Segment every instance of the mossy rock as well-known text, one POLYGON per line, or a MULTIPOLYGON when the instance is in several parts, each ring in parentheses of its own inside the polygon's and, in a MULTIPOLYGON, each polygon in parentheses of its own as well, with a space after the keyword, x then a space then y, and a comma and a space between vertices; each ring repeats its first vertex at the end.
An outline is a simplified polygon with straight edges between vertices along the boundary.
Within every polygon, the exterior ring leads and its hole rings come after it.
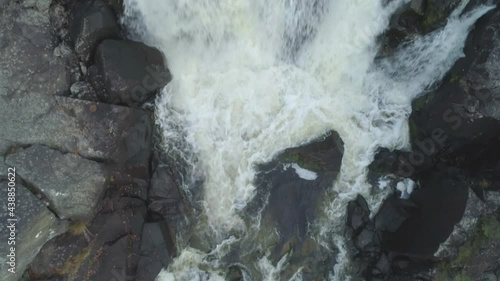
POLYGON ((425 32, 429 32, 433 30, 446 23, 446 20, 453 10, 458 6, 461 1, 459 0, 428 0, 425 11, 424 16, 422 19, 422 26, 425 32))
POLYGON ((316 162, 313 158, 307 155, 294 151, 285 151, 280 157, 280 161, 287 163, 294 163, 298 164, 302 168, 315 171, 319 171, 323 170, 323 169, 320 163, 316 162))
POLYGON ((412 105, 412 110, 415 111, 420 111, 424 109, 427 105, 431 103, 435 96, 435 91, 428 93, 417 98, 413 100, 412 105))
POLYGON ((487 262, 496 264, 497 257, 493 256, 490 261, 486 256, 489 248, 492 252, 497 252, 498 245, 500 245, 500 211, 489 215, 484 215, 480 217, 475 231, 472 236, 468 239, 466 243, 459 248, 458 253, 452 260, 443 261, 438 267, 438 273, 434 281, 443 281, 447 280, 458 281, 469 281, 476 280, 488 266, 487 262))

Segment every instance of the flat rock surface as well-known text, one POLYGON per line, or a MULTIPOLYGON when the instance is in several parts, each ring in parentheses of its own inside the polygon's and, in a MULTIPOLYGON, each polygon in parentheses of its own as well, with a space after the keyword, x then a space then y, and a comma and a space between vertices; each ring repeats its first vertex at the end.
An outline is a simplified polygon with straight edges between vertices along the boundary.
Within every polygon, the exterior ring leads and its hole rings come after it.
POLYGON ((50 202, 51 206, 61 219, 70 218, 75 219, 88 217, 92 215, 105 187, 106 178, 100 164, 83 158, 75 154, 70 153, 64 154, 60 152, 41 145, 34 145, 22 151, 8 156, 6 162, 16 168, 17 174, 28 182, 50 202))
POLYGON ((2 254, 0 257, 0 269, 2 273, 0 276, 0 281, 18 281, 26 268, 46 242, 56 236, 67 230, 67 223, 59 221, 53 213, 49 211, 45 204, 41 201, 25 187, 16 182, 16 199, 15 218, 17 218, 16 227, 16 267, 15 274, 11 274, 6 270, 9 268, 7 264, 6 256, 10 247, 7 243, 10 231, 7 227, 7 219, 11 218, 7 206, 7 198, 8 182, 0 182, 0 189, 2 193, 0 199, 1 207, 0 218, 2 222, 0 226, 0 238, 4 242, 0 244, 0 251, 2 254))
POLYGON ((3 179, 7 177, 8 169, 8 167, 3 156, 0 156, 0 179, 3 179))

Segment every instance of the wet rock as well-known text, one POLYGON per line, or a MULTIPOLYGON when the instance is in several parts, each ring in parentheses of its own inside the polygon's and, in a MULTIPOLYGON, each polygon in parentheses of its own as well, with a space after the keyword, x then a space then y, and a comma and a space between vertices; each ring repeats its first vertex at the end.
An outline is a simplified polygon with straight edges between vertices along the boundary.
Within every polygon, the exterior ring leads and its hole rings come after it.
POLYGON ((347 226, 355 232, 359 232, 364 226, 370 222, 369 216, 370 214, 370 210, 366 201, 360 194, 355 200, 348 203, 347 212, 347 226))
POLYGON ((271 257, 273 262, 277 262, 286 254, 290 253, 292 261, 288 269, 283 272, 281 276, 284 280, 290 279, 295 271, 300 267, 304 266, 304 275, 312 280, 326 278, 321 273, 329 271, 325 268, 333 266, 335 262, 335 250, 330 251, 315 243, 308 235, 308 227, 318 216, 323 200, 328 200, 334 196, 333 192, 328 192, 337 176, 341 165, 343 153, 343 143, 339 136, 336 132, 332 132, 308 144, 298 147, 286 149, 271 162, 260 166, 256 182, 259 190, 257 196, 247 207, 246 213, 254 214, 262 209, 262 229, 276 229, 277 237, 272 234, 262 233, 274 248, 271 257))
POLYGON ((138 264, 138 270, 136 280, 139 281, 145 281, 154 280, 162 268, 166 268, 169 262, 171 253, 168 250, 171 245, 170 237, 164 235, 168 233, 165 222, 158 222, 156 223, 148 223, 144 225, 144 230, 141 243, 140 252, 140 256, 138 264))
POLYGON ((355 244, 357 249, 358 249, 365 254, 367 253, 376 252, 380 251, 380 243, 376 232, 372 230, 364 229, 363 229, 359 234, 354 237, 355 244))
POLYGON ((0 217, 4 223, 0 227, 0 236, 4 242, 0 246, 0 250, 3 254, 0 258, 0 268, 4 273, 1 275, 0 280, 5 281, 16 281, 20 279, 24 271, 29 264, 47 241, 60 234, 66 231, 68 226, 66 222, 61 221, 33 194, 25 187, 16 181, 16 207, 14 211, 14 217, 9 216, 9 211, 7 208, 7 194, 8 186, 7 182, 0 182, 0 189, 4 193, 1 198, 2 208, 0 217), (15 225, 16 236, 15 251, 15 275, 8 272, 9 265, 8 265, 10 249, 13 245, 8 245, 8 239, 11 235, 7 223, 9 218, 17 218, 15 225))
POLYGON ((412 209, 416 208, 416 205, 410 201, 403 199, 401 199, 393 195, 387 198, 384 202, 379 211, 375 217, 375 226, 378 231, 389 232, 395 232, 402 225, 404 221, 411 217, 412 209))
POLYGON ((427 31, 434 29, 440 25, 445 23, 445 22, 448 17, 456 7, 460 4, 461 0, 427 0, 425 11, 425 15, 423 23, 427 31))
POLYGON ((160 89, 168 83, 171 79, 170 73, 166 67, 162 53, 158 50, 152 47, 147 46, 142 43, 126 40, 106 40, 101 43, 97 49, 95 57, 95 65, 90 71, 93 84, 96 89, 103 89, 105 92, 99 97, 101 101, 113 104, 121 104, 137 107, 150 100, 155 96, 156 91, 160 89))
POLYGON ((77 155, 69 153, 65 154, 41 145, 34 145, 22 151, 8 156, 5 162, 16 168, 18 175, 28 182, 49 201, 51 206, 60 218, 82 219, 92 217, 95 212, 95 207, 103 192, 106 180, 105 174, 103 173, 101 165, 95 162, 82 158, 77 155))
POLYGON ((241 271, 242 270, 235 266, 231 267, 230 267, 226 276, 226 280, 231 281, 239 281, 243 280, 243 275, 241 271))
POLYGON ((372 269, 372 275, 378 277, 383 277, 389 275, 391 272, 391 266, 390 262, 388 258, 385 254, 382 254, 379 259, 376 263, 374 267, 372 269))
POLYGON ((107 0, 107 2, 114 11, 116 15, 120 18, 122 17, 124 10, 124 5, 123 0, 107 0))
POLYGON ((386 249, 397 252, 415 256, 430 257, 447 238, 452 232, 454 227, 461 219, 464 213, 467 200, 468 190, 460 176, 463 171, 458 169, 447 168, 442 170, 431 171, 420 178, 421 188, 414 191, 409 199, 415 206, 408 214, 407 218, 395 232, 387 233, 384 237, 384 244, 386 249))
POLYGON ((424 0, 412 0, 410 3, 410 8, 417 13, 417 14, 422 15, 425 13, 426 7, 426 1, 424 0))
POLYGON ((373 161, 369 166, 369 172, 368 179, 373 186, 378 186, 380 178, 388 174, 392 174, 398 177, 407 177, 411 176, 415 172, 414 168, 409 160, 410 153, 396 150, 392 151, 385 148, 381 148, 377 153, 373 161))
POLYGON ((169 167, 163 166, 159 166, 156 170, 152 177, 148 197, 149 202, 148 208, 153 212, 165 218, 175 216, 183 212, 183 200, 177 184, 169 167))
POLYGON ((120 28, 117 22, 117 18, 111 8, 102 0, 94 0, 96 1, 85 2, 75 7, 73 11, 69 35, 74 45, 74 49, 83 61, 87 61, 99 43, 106 39, 113 39, 119 37, 120 28))
POLYGON ((475 193, 470 189, 469 190, 467 204, 463 215, 459 223, 455 225, 453 231, 447 239, 446 241, 442 243, 437 251, 434 256, 442 258, 450 258, 457 255, 459 247, 464 244, 467 239, 469 239, 476 227, 480 216, 483 212, 485 208, 485 203, 481 201, 475 193))
POLYGON ((121 136, 121 138, 118 143, 118 147, 113 156, 117 164, 120 171, 124 171, 132 177, 144 180, 149 181, 150 177, 150 161, 152 153, 152 119, 150 114, 143 111, 139 111, 134 123, 130 123, 121 136))
MULTIPOLYGON (((487 14, 476 23, 476 27, 468 36, 465 49, 465 56, 457 61, 439 88, 429 94, 414 101, 412 105, 413 111, 409 122, 412 129, 412 145, 415 155, 419 154, 428 160, 446 162, 456 166, 463 167, 475 173, 479 171, 492 169, 496 164, 500 155, 500 149, 494 143, 500 142, 500 120, 495 113, 498 107, 498 89, 493 86, 499 78, 496 64, 497 52, 500 48, 499 22, 500 13, 498 8, 487 14), (426 153, 429 148, 433 148, 431 153, 426 153)), ((494 175, 483 175, 487 178, 494 175)))

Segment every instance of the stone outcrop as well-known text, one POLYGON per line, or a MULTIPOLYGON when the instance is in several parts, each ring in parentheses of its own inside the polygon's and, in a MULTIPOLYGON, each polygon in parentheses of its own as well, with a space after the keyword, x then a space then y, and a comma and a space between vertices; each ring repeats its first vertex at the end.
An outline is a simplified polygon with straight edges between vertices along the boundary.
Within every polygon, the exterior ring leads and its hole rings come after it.
POLYGON ((128 40, 105 40, 97 48, 94 60, 95 64, 90 70, 91 75, 94 87, 102 91, 98 98, 105 103, 120 104, 137 107, 148 101, 152 100, 158 90, 165 86, 171 79, 170 72, 165 67, 165 62, 162 53, 158 50, 141 43, 128 40))
POLYGON ((136 280, 139 281, 145 281, 154 280, 161 270, 163 268, 167 266, 171 258, 171 253, 167 252, 170 247, 169 242, 170 237, 165 237, 165 233, 168 233, 165 222, 157 222, 155 223, 147 223, 144 225, 143 236, 140 249, 141 255, 139 258, 137 275, 136 280))
POLYGON ((8 182, 4 181, 0 183, 0 188, 2 195, 0 200, 1 206, 0 218, 3 222, 0 228, 0 237, 3 242, 0 246, 0 252, 3 254, 0 257, 0 269, 2 273, 0 276, 0 280, 5 281, 18 281, 21 277, 31 261, 32 261, 45 243, 54 237, 66 231, 68 227, 67 221, 61 221, 32 193, 24 186, 17 181, 15 186, 16 190, 16 205, 13 211, 14 217, 8 215, 11 211, 7 209, 7 198, 8 182), (11 255, 11 247, 15 247, 13 264, 15 273, 7 271, 11 267, 8 262, 12 259, 6 255, 11 255), (11 245, 7 243, 9 237, 11 237, 11 231, 15 231, 15 245, 11 245), (18 219, 14 222, 14 228, 9 228, 7 221, 10 218, 18 219))
POLYGON ((87 62, 90 58, 93 52, 99 43, 106 39, 119 37, 120 29, 116 16, 111 8, 102 0, 97 0, 84 3, 80 3, 73 8, 73 13, 70 20, 71 23, 69 33, 71 39, 73 43, 74 49, 77 54, 83 61, 87 62))
POLYGON ((106 177, 100 164, 83 158, 73 153, 68 153, 64 154, 60 152, 41 145, 35 145, 14 154, 9 155, 6 160, 7 164, 16 168, 17 173, 49 202, 50 206, 60 219, 71 219, 75 220, 88 218, 93 216, 96 206, 100 199, 104 191, 106 181, 106 177))
MULTIPOLYGON (((384 212, 384 208, 393 197, 388 198, 375 218, 396 222, 392 216, 404 214, 402 223, 394 225, 394 229, 372 236, 381 238, 377 256, 360 262, 362 269, 365 265, 365 276, 398 280, 470 280, 496 280, 497 256, 492 249, 498 245, 497 233, 499 222, 497 213, 499 182, 498 174, 500 162, 500 119, 498 115, 498 69, 497 62, 500 43, 499 8, 497 7, 478 20, 467 39, 463 58, 459 59, 441 83, 427 94, 415 100, 412 105, 413 110, 409 122, 412 152, 380 150, 370 168, 369 180, 375 187, 382 176, 393 179, 388 186, 394 187, 394 180, 411 177, 420 187, 413 192, 408 200, 413 205, 409 208, 397 208, 389 212, 384 212), (405 260, 405 267, 397 269, 400 260, 405 260), (391 267, 383 266, 385 260, 391 267), (378 270, 385 267, 385 272, 378 270), (377 274, 373 275, 373 267, 377 274)), ((425 1, 426 6, 421 9, 423 15, 417 15, 415 10, 404 12, 398 16, 401 28, 402 18, 418 20, 406 26, 403 33, 424 33, 442 24, 442 19, 456 6, 458 1, 425 1)), ((479 1, 471 1, 466 10, 473 8, 479 1)), ((410 9, 418 9, 416 1, 412 1, 410 9)))
MULTIPOLYGON (((17 275, 2 275, 2 280, 17 281, 22 275, 30 280, 129 280, 136 277, 141 247, 149 253, 140 256, 143 264, 158 256, 150 248, 160 246, 157 234, 158 228, 151 227, 152 238, 142 241, 143 226, 150 215, 147 208, 149 183, 151 174, 153 120, 149 111, 100 102, 101 97, 106 98, 106 89, 94 88, 91 82, 105 86, 104 80, 100 81, 90 78, 89 64, 93 64, 97 46, 107 39, 120 39, 120 28, 113 10, 119 10, 120 1, 113 1, 113 9, 109 8, 106 1, 75 1, 26 0, 22 1, 0 1, 0 112, 0 179, 5 180, 8 166, 15 166, 18 172, 20 208, 19 243, 18 254, 22 254, 18 261, 17 275), (61 222, 59 218, 69 218, 61 222)), ((153 69, 168 72, 164 65, 163 56, 155 49, 136 42, 122 40, 113 42, 124 49, 118 65, 106 55, 104 64, 107 72, 110 65, 130 67, 153 64, 153 69)), ((117 89, 130 81, 129 73, 117 72, 114 77, 102 76, 117 89), (123 79, 115 82, 109 79, 123 79)), ((163 260, 149 271, 141 271, 141 276, 150 276, 169 261, 163 260)), ((147 91, 147 98, 151 99, 157 89, 167 83, 161 80, 163 84, 147 91)), ((154 217, 154 223, 165 225, 162 217, 154 217)), ((170 242, 165 250, 171 255, 174 249, 170 242)), ((166 239, 172 234, 159 227, 166 239)), ((144 78, 135 75, 136 83, 141 83, 144 78)), ((126 105, 122 100, 106 101, 126 105)), ((132 105, 139 107, 145 99, 132 105)))
POLYGON ((272 161, 258 167, 259 173, 256 179, 258 191, 257 195, 247 207, 246 213, 252 215, 262 211, 262 218, 259 236, 263 241, 267 241, 268 247, 272 249, 270 258, 276 263, 285 255, 289 254, 291 261, 287 268, 280 275, 282 279, 289 280, 299 268, 303 267, 302 274, 305 280, 322 280, 329 277, 325 275, 335 264, 335 250, 327 249, 317 243, 308 233, 310 225, 322 216, 319 207, 325 202, 333 199, 335 195, 328 191, 335 180, 340 170, 344 149, 344 144, 337 132, 332 131, 320 138, 298 147, 289 148, 282 152, 272 161))

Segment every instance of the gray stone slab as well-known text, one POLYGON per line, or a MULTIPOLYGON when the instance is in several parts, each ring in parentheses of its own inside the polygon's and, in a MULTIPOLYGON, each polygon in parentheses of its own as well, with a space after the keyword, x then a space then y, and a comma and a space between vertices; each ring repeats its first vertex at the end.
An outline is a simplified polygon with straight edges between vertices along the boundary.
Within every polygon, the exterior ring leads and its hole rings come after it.
POLYGON ((95 213, 95 208, 105 188, 106 179, 103 169, 99 163, 85 159, 73 153, 68 153, 64 154, 56 150, 40 145, 34 145, 15 154, 9 155, 6 159, 6 163, 16 168, 16 171, 22 179, 29 183, 49 201, 52 208, 60 218, 82 219, 91 217, 95 213))
POLYGON ((67 230, 68 225, 66 221, 61 221, 33 194, 25 187, 16 182, 16 204, 13 217, 11 217, 8 209, 7 200, 8 183, 4 181, 0 183, 0 222, 0 239, 3 243, 0 243, 0 272, 0 281, 19 281, 26 268, 47 241, 67 230), (7 219, 12 218, 18 219, 15 221, 15 258, 15 273, 9 273, 8 268, 7 259, 10 252, 10 247, 14 246, 7 243, 11 231, 7 227, 7 219))

